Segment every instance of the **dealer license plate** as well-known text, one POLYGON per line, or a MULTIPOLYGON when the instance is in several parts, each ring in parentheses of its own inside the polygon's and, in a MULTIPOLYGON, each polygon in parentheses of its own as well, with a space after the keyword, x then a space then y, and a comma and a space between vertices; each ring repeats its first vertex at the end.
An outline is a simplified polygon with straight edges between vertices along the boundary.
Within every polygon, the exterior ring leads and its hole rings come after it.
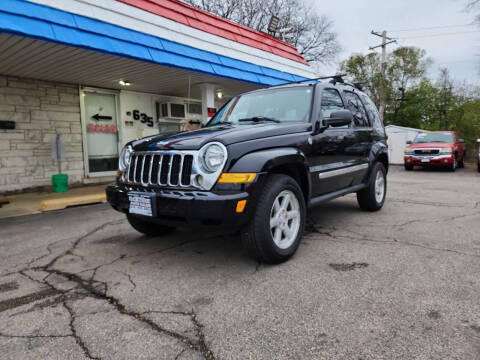
POLYGON ((428 158, 421 159, 421 162, 424 163, 429 163, 430 161, 430 159, 429 158, 428 158))
POLYGON ((133 194, 129 193, 128 197, 130 202, 129 211, 131 214, 137 214, 147 216, 153 216, 152 209, 152 200, 149 195, 137 194, 133 194))

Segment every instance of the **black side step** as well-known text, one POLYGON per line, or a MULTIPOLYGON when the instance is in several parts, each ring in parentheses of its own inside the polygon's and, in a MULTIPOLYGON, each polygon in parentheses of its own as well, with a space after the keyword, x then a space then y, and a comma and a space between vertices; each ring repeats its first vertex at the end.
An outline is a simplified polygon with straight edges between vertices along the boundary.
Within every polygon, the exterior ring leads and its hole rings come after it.
POLYGON ((310 200, 309 207, 313 207, 315 206, 334 199, 343 196, 347 194, 356 192, 362 190, 368 186, 367 184, 363 184, 356 185, 349 187, 330 193, 313 198, 310 200))

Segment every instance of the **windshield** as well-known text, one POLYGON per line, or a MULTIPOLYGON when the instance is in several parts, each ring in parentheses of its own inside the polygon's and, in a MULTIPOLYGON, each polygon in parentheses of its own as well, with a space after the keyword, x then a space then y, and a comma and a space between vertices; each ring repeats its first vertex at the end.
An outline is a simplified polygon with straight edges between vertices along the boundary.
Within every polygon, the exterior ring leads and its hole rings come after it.
POLYGON ((413 143, 431 143, 435 142, 446 143, 453 143, 453 135, 450 133, 421 133, 417 135, 418 136, 414 139, 413 143))
POLYGON ((206 126, 210 126, 223 123, 240 124, 248 124, 254 122, 261 122, 265 121, 276 122, 304 122, 308 120, 312 99, 313 89, 310 85, 292 88, 274 89, 237 96, 230 100, 206 126))

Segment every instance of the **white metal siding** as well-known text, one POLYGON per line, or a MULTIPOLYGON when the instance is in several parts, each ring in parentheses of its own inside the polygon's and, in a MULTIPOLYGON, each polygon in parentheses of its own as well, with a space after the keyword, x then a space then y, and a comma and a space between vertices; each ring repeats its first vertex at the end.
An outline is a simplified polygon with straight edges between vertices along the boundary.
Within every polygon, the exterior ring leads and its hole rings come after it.
POLYGON ((423 132, 423 130, 417 129, 407 128, 392 126, 387 126, 385 130, 388 136, 388 140, 389 162, 392 164, 404 164, 404 151, 406 147, 406 142, 409 140, 413 140, 419 132, 423 132))
POLYGON ((307 65, 252 47, 229 40, 176 22, 134 7, 112 0, 61 0, 28 0, 32 2, 37 3, 120 26, 144 33, 180 43, 200 49, 258 65, 263 66, 309 78, 315 77, 315 71, 307 65))

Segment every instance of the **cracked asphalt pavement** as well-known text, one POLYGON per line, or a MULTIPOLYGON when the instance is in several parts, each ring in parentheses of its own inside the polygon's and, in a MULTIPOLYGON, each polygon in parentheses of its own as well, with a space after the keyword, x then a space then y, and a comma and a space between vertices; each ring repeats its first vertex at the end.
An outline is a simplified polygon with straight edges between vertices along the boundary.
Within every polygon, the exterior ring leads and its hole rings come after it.
POLYGON ((384 209, 377 213, 360 212, 353 194, 328 203, 311 212, 307 231, 296 256, 287 263, 275 266, 260 264, 244 255, 239 238, 201 231, 179 231, 162 238, 148 238, 131 229, 123 215, 114 211, 107 204, 73 208, 57 212, 0 220, 0 359, 359 359, 480 359, 480 175, 472 169, 451 172, 421 170, 409 172, 393 167, 388 178, 388 196, 384 209))

